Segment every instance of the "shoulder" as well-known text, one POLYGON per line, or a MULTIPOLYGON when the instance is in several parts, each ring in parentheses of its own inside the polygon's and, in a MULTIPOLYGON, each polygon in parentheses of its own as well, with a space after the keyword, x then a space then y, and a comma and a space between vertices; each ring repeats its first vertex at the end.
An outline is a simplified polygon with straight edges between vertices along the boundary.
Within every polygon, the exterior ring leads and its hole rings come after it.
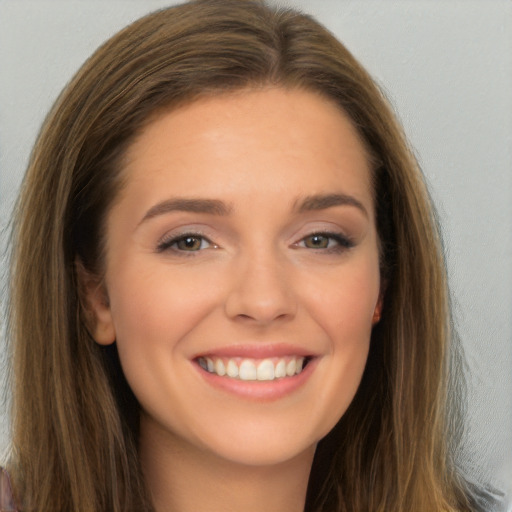
POLYGON ((0 467, 0 512, 17 512, 11 486, 10 480, 7 471, 0 467))

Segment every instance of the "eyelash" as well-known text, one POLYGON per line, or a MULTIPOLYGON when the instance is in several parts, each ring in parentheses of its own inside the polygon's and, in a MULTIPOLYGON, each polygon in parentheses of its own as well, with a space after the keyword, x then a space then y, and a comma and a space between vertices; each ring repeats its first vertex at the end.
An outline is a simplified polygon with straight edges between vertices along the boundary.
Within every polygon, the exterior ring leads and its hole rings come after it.
POLYGON ((207 243, 211 246, 215 246, 208 238, 203 235, 199 233, 189 232, 191 233, 185 233, 170 237, 171 238, 165 238, 160 241, 157 246, 157 252, 161 253, 166 251, 171 250, 176 253, 182 255, 189 256, 196 252, 198 252, 203 249, 193 250, 189 251, 177 248, 172 247, 182 241, 189 239, 201 240, 201 246, 203 242, 207 243))
MULTIPOLYGON (((339 233, 327 232, 314 232, 304 237, 293 246, 297 247, 309 249, 316 251, 321 251, 325 253, 341 253, 355 246, 355 243, 348 237, 339 233), (304 245, 306 240, 315 237, 328 239, 328 244, 334 239, 335 245, 331 247, 307 247, 304 245)), ((158 243, 157 248, 157 252, 159 253, 171 250, 175 253, 185 256, 191 256, 195 253, 205 249, 200 247, 195 250, 183 250, 173 246, 188 239, 200 240, 201 245, 205 242, 211 246, 216 247, 209 239, 200 233, 191 232, 177 235, 169 238, 165 238, 158 243)))
MULTIPOLYGON (((315 232, 306 236, 299 241, 296 245, 303 244, 307 240, 315 237, 319 237, 324 238, 329 240, 328 245, 332 239, 333 241, 334 239, 335 245, 331 247, 321 247, 317 248, 311 247, 309 249, 316 251, 321 251, 325 253, 340 253, 350 249, 354 247, 355 243, 348 237, 340 233, 332 232, 315 232)), ((302 245, 299 246, 302 248, 307 248, 302 245)))

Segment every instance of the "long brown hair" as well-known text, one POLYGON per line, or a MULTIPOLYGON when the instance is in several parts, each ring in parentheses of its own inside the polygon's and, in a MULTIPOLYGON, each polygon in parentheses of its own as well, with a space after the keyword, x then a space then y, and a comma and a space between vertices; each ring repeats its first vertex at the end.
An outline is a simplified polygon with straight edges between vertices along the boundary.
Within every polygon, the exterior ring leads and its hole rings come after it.
POLYGON ((462 484, 457 476, 448 439, 447 392, 450 331, 448 295, 439 232, 422 175, 388 104, 365 70, 329 32, 311 18, 291 10, 270 8, 261 2, 240 0, 199 0, 150 14, 124 29, 96 51, 62 93, 45 122, 33 152, 16 212, 14 236, 9 333, 13 354, 14 380, 11 472, 18 496, 27 510, 102 510, 112 512, 151 510, 137 455, 138 406, 124 379, 114 347, 99 347, 88 333, 77 273, 77 264, 100 276, 103 268, 104 220, 122 185, 119 175, 123 154, 134 137, 156 113, 204 95, 269 85, 313 90, 335 101, 354 123, 371 156, 381 255, 381 270, 386 289, 381 323, 374 328, 366 371, 354 401, 331 433, 319 443, 312 469, 306 504, 306 511, 352 511, 470 510, 462 484))

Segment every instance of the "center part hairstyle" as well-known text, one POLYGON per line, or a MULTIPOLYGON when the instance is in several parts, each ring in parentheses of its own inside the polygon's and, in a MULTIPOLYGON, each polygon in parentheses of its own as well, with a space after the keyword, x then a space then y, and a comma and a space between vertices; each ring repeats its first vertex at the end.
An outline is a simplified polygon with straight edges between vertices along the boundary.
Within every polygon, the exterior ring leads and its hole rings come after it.
POLYGON ((8 465, 16 496, 25 510, 129 512, 153 510, 137 456, 139 407, 122 374, 115 346, 100 347, 89 334, 89 321, 77 272, 79 266, 100 279, 104 271, 105 219, 123 186, 121 174, 125 152, 140 130, 159 115, 201 97, 272 87, 312 91, 335 103, 351 120, 367 150, 370 159, 380 251, 381 276, 385 289, 382 319, 373 329, 367 366, 354 401, 332 431, 317 446, 305 504, 307 512, 390 512, 471 510, 455 468, 453 448, 448 435, 458 424, 447 413, 451 333, 448 297, 440 236, 423 178, 389 105, 366 71, 333 35, 311 18, 293 10, 268 7, 263 2, 240 0, 199 0, 155 12, 128 26, 100 47, 65 88, 47 118, 34 149, 22 189, 14 223, 9 336, 13 359, 12 456, 8 465))

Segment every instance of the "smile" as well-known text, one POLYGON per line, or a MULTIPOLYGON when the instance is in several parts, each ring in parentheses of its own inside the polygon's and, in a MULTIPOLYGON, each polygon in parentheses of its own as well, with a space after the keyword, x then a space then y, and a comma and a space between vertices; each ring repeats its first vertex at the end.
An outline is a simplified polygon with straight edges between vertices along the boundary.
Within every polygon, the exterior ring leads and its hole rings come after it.
POLYGON ((278 379, 283 379, 297 375, 301 373, 308 362, 309 358, 301 356, 296 356, 276 357, 261 359, 243 358, 239 357, 229 358, 202 356, 197 359, 197 363, 207 372, 223 377, 245 381, 270 381, 278 379))

